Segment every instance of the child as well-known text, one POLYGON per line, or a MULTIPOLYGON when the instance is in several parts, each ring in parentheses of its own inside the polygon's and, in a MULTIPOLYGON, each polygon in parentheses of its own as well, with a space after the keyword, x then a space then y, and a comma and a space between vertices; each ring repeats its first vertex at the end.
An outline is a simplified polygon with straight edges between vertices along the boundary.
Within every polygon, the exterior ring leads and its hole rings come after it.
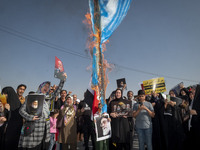
POLYGON ((52 150, 55 143, 55 135, 57 131, 56 125, 57 119, 58 114, 59 116, 59 110, 55 109, 51 116, 50 117, 50 132, 51 136, 50 139, 50 143, 49 150, 52 150))
POLYGON ((146 142, 148 150, 152 150, 152 125, 151 118, 154 117, 155 114, 154 111, 152 104, 149 102, 145 101, 145 92, 143 90, 139 90, 138 92, 139 102, 134 105, 133 108, 133 117, 137 118, 136 119, 136 130, 138 134, 139 144, 139 150, 144 150, 144 143, 146 142))
POLYGON ((56 129, 57 115, 58 117, 59 112, 56 108, 50 117, 50 135, 51 133, 50 141, 49 150, 52 150, 55 143, 55 139, 56 129))

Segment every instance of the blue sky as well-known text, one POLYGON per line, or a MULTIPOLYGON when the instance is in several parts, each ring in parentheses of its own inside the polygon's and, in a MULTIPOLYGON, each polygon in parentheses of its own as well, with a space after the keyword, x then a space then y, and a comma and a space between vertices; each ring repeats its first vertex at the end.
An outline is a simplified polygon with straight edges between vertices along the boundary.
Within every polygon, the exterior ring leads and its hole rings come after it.
MULTIPOLYGON (((55 56, 62 60, 68 76, 64 89, 69 90, 77 94, 82 100, 84 91, 87 89, 91 75, 91 71, 85 69, 91 65, 91 59, 82 58, 90 56, 87 52, 86 43, 88 35, 88 30, 82 22, 85 14, 89 11, 88 0, 62 0, 58 1, 54 0, 17 0, 0 0, 0 84, 2 88, 6 86, 11 86, 16 89, 17 85, 23 83, 28 86, 26 93, 31 90, 36 91, 41 82, 48 80, 54 84, 58 84, 59 80, 54 78, 54 66, 55 56), (75 53, 84 57, 75 55, 75 53)), ((186 86, 200 82, 200 71, 199 67, 200 61, 199 57, 200 55, 200 1, 196 0, 170 0, 166 1, 156 0, 133 0, 127 15, 119 26, 109 39, 105 56, 109 63, 117 64, 109 75, 110 82, 107 88, 107 97, 116 87, 116 79, 126 77, 128 90, 133 90, 135 94, 140 87, 139 85, 142 81, 161 76, 165 76, 166 84, 168 90, 183 80, 186 86), (137 69, 147 73, 136 72, 132 70, 137 69), (124 66, 132 69, 125 69, 119 66, 124 66), (174 77, 179 79, 167 78, 174 77), (187 81, 181 79, 193 80, 187 81), (157 75, 147 74, 153 73, 157 75)))

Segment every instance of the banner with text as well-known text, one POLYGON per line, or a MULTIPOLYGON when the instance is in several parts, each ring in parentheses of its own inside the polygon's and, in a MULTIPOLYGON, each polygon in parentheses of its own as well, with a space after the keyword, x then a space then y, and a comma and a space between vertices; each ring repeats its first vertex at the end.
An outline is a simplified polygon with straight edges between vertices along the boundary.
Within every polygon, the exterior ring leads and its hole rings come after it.
POLYGON ((161 78, 156 78, 144 81, 143 80, 143 85, 145 92, 146 95, 152 94, 153 90, 154 91, 157 93, 165 92, 166 90, 165 82, 164 77, 159 77, 161 78))

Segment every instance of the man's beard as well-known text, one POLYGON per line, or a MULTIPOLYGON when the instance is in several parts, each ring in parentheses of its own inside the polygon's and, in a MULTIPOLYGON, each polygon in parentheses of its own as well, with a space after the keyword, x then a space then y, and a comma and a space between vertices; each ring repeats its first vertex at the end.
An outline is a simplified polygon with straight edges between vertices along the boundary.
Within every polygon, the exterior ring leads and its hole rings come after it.
POLYGON ((109 125, 106 125, 108 126, 103 128, 102 127, 103 133, 104 137, 106 134, 107 136, 110 131, 109 125))
POLYGON ((38 107, 38 105, 32 105, 32 108, 37 109, 38 107))

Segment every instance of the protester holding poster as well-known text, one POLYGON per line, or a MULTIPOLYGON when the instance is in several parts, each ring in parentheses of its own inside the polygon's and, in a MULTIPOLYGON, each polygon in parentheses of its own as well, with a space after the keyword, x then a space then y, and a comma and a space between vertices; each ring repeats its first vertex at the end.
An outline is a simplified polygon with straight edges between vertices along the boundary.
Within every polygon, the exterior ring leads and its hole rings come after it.
POLYGON ((130 150, 130 129, 129 122, 127 117, 128 117, 125 111, 121 112, 120 116, 117 112, 113 110, 118 110, 122 108, 125 108, 124 104, 128 101, 122 98, 122 90, 118 89, 117 89, 115 93, 115 95, 116 99, 112 100, 109 105, 108 110, 109 115, 110 113, 111 119, 111 128, 112 132, 111 143, 112 143, 110 149, 114 149, 119 150, 123 149, 123 148, 128 150, 129 148, 130 150), (118 103, 120 105, 116 106, 116 105, 114 105, 114 103, 118 103), (117 107, 115 109, 115 106, 117 107), (117 108, 118 107, 120 108, 117 108))
MULTIPOLYGON (((25 130, 22 130, 18 147, 20 148, 18 149, 32 149, 30 150, 39 149, 48 149, 49 145, 50 137, 50 123, 49 118, 50 112, 49 108, 50 104, 50 101, 56 97, 60 92, 63 86, 67 76, 66 74, 63 74, 65 78, 63 79, 65 80, 61 80, 59 85, 55 92, 50 94, 49 96, 50 86, 51 83, 48 81, 44 82, 41 84, 40 84, 36 93, 41 94, 43 94, 45 97, 44 104, 43 102, 42 114, 40 117, 38 116, 28 114, 28 112, 26 108, 27 102, 21 107, 20 112, 21 116, 28 122, 35 122, 30 124, 26 124, 23 126, 28 128, 22 128, 25 130), (32 130, 32 132, 27 132, 30 134, 26 135, 24 131, 28 130, 26 129, 32 130)), ((34 102, 33 105, 37 105, 37 102, 34 102)))

